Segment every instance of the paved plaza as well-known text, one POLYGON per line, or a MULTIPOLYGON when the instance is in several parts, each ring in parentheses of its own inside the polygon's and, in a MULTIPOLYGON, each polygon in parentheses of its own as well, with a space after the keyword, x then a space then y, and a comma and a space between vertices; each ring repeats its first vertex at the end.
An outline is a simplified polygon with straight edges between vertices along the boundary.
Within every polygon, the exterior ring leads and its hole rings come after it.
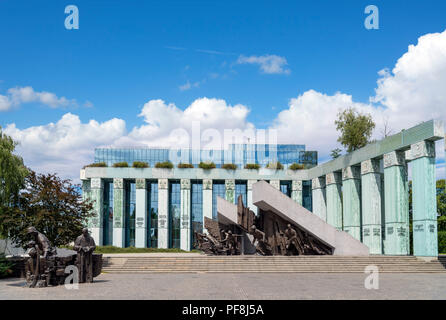
POLYGON ((258 299, 262 300, 281 299, 442 299, 446 299, 446 274, 379 274, 379 290, 365 289, 364 282, 367 275, 358 273, 351 274, 315 273, 272 273, 238 274, 234 273, 222 274, 197 273, 197 274, 104 274, 97 277, 94 284, 80 284, 78 290, 67 290, 64 286, 45 288, 28 289, 23 287, 24 283, 23 279, 12 278, 0 280, 0 299, 85 299, 86 297, 96 299, 182 299, 203 300, 226 299, 258 299))

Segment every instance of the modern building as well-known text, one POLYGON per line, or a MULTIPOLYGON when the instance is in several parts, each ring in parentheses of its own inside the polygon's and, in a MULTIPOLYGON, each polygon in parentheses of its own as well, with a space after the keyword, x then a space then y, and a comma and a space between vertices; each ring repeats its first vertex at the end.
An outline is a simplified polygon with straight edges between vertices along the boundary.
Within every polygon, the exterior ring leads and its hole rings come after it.
POLYGON ((410 255, 412 246, 414 256, 434 257, 438 255, 435 160, 435 142, 444 138, 444 123, 438 120, 431 120, 372 143, 358 150, 317 166, 317 153, 306 152, 304 146, 282 145, 275 147, 267 146, 233 145, 225 151, 199 151, 156 149, 97 149, 95 156, 95 162, 106 162, 108 167, 87 167, 81 170, 84 196, 93 200, 96 215, 88 224, 97 243, 101 245, 171 248, 192 249, 194 231, 203 232, 203 217, 216 218, 216 201, 219 196, 234 204, 240 194, 245 204, 254 211, 252 187, 256 181, 265 180, 327 223, 359 240, 369 248, 371 254, 410 255), (153 167, 154 163, 173 159, 177 162, 192 163, 196 167, 164 169, 153 167), (126 161, 130 164, 135 160, 150 162, 151 168, 120 168, 110 167, 115 162, 126 161), (198 168, 196 163, 212 160, 219 166, 214 169, 206 170, 198 168), (277 161, 284 163, 284 168, 280 170, 265 168, 264 163, 277 161), (235 171, 221 168, 222 163, 241 163, 235 171), (412 191, 412 210, 409 214, 409 173, 411 171, 412 191), (291 170, 288 165, 295 162, 308 165, 305 169, 291 170), (243 163, 261 163, 261 169, 244 169, 243 163), (272 150, 277 152, 265 153, 272 150))

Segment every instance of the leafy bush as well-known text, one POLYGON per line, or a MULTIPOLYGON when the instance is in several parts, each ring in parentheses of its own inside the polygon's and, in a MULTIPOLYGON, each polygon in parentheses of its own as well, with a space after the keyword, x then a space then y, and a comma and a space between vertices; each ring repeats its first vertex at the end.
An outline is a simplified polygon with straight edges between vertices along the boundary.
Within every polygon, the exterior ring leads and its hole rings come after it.
POLYGON ((0 278, 3 278, 12 275, 13 271, 12 269, 13 265, 14 264, 9 261, 8 261, 3 253, 0 253, 0 278))
POLYGON ((94 163, 86 165, 82 168, 86 169, 84 168, 88 167, 107 167, 107 164, 104 162, 97 162, 99 163, 94 163))
POLYGON ((278 161, 274 163, 268 163, 268 166, 267 164, 266 168, 278 170, 282 170, 283 169, 283 165, 278 161))
POLYGON ((440 216, 438 219, 438 231, 446 231, 446 216, 440 216))
POLYGON ((306 167, 302 164, 297 163, 293 163, 293 164, 289 166, 289 169, 294 171, 299 170, 301 170, 305 168, 306 167))
POLYGON ((118 163, 114 163, 113 166, 114 167, 116 168, 129 167, 128 163, 126 162, 116 162, 118 163))
POLYGON ((158 162, 155 164, 155 168, 159 168, 172 169, 174 167, 172 163, 169 161, 165 161, 163 162, 158 162))
POLYGON ((146 162, 138 161, 134 161, 132 165, 133 168, 148 168, 149 166, 150 165, 146 162))
POLYGON ((243 167, 246 169, 251 169, 258 170, 260 167, 260 165, 255 163, 251 164, 247 164, 243 167))
POLYGON ((199 168, 207 170, 216 168, 216 166, 214 162, 201 162, 200 161, 199 168))
POLYGON ((446 254, 446 231, 438 231, 438 252, 442 254, 446 254))
POLYGON ((232 164, 228 163, 229 164, 223 164, 222 167, 223 169, 230 170, 235 170, 237 169, 237 165, 236 164, 232 164))
POLYGON ((180 163, 176 166, 179 168, 194 168, 194 165, 193 164, 185 163, 180 163))

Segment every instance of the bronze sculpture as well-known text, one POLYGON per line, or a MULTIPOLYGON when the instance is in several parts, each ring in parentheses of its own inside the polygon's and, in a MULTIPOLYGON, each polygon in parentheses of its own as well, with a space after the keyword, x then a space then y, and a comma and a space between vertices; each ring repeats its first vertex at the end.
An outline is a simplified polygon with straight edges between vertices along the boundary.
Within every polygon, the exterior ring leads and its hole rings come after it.
POLYGON ((93 263, 92 254, 96 247, 94 240, 90 235, 87 228, 83 228, 82 233, 75 241, 74 246, 74 250, 77 251, 77 265, 79 272, 79 283, 87 282, 93 282, 93 263))

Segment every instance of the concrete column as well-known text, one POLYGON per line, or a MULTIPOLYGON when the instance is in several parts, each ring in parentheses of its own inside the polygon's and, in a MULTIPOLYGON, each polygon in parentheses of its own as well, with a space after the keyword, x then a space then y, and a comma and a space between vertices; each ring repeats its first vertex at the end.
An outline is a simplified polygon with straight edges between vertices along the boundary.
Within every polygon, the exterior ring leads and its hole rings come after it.
POLYGON ((120 247, 124 247, 125 243, 124 215, 125 215, 125 200, 124 183, 124 179, 120 178, 114 178, 113 181, 113 246, 120 247))
POLYGON ((169 237, 168 232, 169 221, 168 216, 169 218, 168 207, 168 179, 158 179, 158 248, 168 248, 168 241, 169 237))
POLYGON ((180 248, 183 250, 190 251, 191 243, 191 187, 191 183, 189 179, 181 179, 181 200, 180 198, 181 203, 180 224, 180 248))
POLYGON ((430 257, 434 257, 438 256, 437 219, 436 187, 435 162, 435 143, 430 141, 422 141, 411 146, 412 168, 412 176, 413 232, 413 247, 415 256, 430 257))
POLYGON ((227 179, 229 180, 225 180, 225 200, 229 201, 231 203, 235 203, 235 180, 233 179, 227 179))
POLYGON ((410 253, 409 240, 409 206, 407 176, 407 169, 404 151, 394 151, 384 155, 384 168, 385 216, 384 254, 393 255, 407 255, 410 253))
POLYGON ((382 254, 382 192, 382 175, 380 167, 380 160, 370 159, 361 163, 361 174, 362 196, 362 235, 363 243, 368 246, 370 250, 370 254, 382 254))
POLYGON ((342 199, 341 195, 342 191, 342 178, 340 172, 334 172, 326 174, 326 189, 327 223, 333 226, 338 230, 342 231, 342 199))
POLYGON ((326 216, 326 208, 327 210, 326 203, 326 185, 325 176, 324 176, 312 179, 312 201, 313 213, 320 217, 322 220, 326 221, 327 217, 326 216))
POLYGON ((291 197, 293 200, 301 205, 303 205, 303 185, 302 181, 294 180, 293 179, 292 184, 291 197))
POLYGON ((103 245, 103 188, 104 184, 102 178, 92 178, 90 182, 90 195, 89 193, 90 198, 93 202, 93 210, 96 216, 91 217, 88 222, 88 227, 94 240, 97 245, 103 245))
POLYGON ((356 166, 348 166, 342 170, 343 180, 343 230, 351 235, 356 239, 361 241, 361 180, 360 167, 356 166))
POLYGON ((280 180, 270 180, 270 185, 271 185, 276 189, 280 190, 280 180))
POLYGON ((205 217, 212 219, 213 204, 212 203, 212 188, 213 184, 211 179, 203 179, 203 228, 204 232, 207 232, 207 229, 205 227, 205 217))
POLYGON ((248 180, 247 183, 247 207, 249 207, 257 216, 257 207, 253 205, 252 198, 252 185, 258 181, 256 180, 248 180))
POLYGON ((144 179, 137 178, 135 182, 136 192, 136 207, 135 244, 136 248, 142 248, 147 247, 147 211, 148 213, 147 206, 147 197, 146 180, 144 179))

